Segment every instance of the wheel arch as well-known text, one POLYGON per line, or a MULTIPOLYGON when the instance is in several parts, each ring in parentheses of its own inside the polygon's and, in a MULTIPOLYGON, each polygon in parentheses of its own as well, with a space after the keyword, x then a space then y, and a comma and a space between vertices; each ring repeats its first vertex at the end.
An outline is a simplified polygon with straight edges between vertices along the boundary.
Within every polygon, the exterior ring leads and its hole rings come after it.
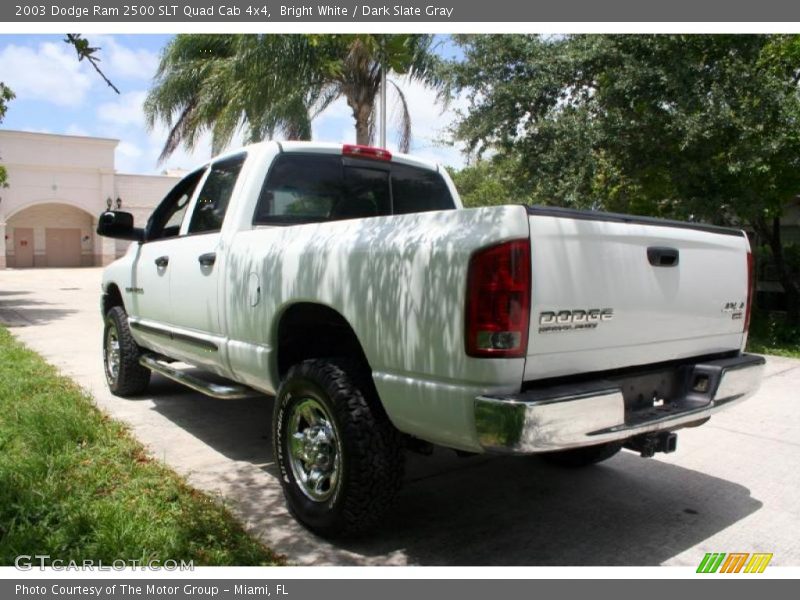
POLYGON ((359 361, 371 372, 369 361, 357 334, 347 319, 335 309, 323 304, 312 302, 297 302, 287 306, 281 312, 276 322, 274 338, 276 351, 275 370, 279 378, 283 378, 291 366, 307 359, 333 357, 348 357, 359 361))
POLYGON ((101 310, 104 317, 113 307, 118 306, 122 307, 125 310, 124 300, 121 292, 117 284, 112 282, 106 286, 101 299, 101 310))

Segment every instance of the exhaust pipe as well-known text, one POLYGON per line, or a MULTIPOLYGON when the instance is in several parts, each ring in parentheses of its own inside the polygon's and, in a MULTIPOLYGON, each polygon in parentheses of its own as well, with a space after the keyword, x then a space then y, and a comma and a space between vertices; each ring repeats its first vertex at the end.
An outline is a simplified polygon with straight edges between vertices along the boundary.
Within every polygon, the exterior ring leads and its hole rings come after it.
POLYGON ((673 432, 663 432, 659 433, 644 434, 631 438, 625 442, 624 447, 634 451, 639 452, 641 456, 646 458, 653 457, 656 452, 670 453, 675 451, 677 447, 677 434, 673 432))

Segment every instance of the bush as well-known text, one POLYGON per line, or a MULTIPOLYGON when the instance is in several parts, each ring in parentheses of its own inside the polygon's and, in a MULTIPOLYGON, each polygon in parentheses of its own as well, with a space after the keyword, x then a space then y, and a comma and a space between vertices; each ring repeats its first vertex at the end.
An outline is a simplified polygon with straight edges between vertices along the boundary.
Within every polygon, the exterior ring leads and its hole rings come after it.
POLYGON ((748 350, 756 353, 771 354, 800 358, 800 327, 787 325, 785 313, 764 311, 755 309, 752 314, 748 342, 748 350))

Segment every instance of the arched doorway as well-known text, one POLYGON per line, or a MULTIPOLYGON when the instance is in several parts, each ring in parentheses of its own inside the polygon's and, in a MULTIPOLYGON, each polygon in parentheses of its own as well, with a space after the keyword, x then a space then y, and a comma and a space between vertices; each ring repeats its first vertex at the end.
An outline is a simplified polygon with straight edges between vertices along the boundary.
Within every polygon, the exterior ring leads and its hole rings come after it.
POLYGON ((8 267, 22 268, 37 267, 71 267, 90 266, 94 264, 93 233, 93 219, 89 213, 67 204, 55 202, 48 202, 34 205, 19 211, 8 218, 6 226, 6 262, 8 267))

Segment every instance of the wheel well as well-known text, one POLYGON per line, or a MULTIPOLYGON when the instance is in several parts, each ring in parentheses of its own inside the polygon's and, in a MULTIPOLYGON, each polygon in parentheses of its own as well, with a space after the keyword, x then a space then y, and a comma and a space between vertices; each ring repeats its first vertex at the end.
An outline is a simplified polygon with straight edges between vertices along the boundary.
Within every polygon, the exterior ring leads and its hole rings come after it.
POLYGON ((338 357, 348 357, 362 361, 365 366, 369 366, 366 356, 354 331, 345 318, 335 310, 322 305, 310 303, 298 303, 287 309, 282 316, 278 325, 277 344, 277 358, 278 374, 282 378, 292 365, 311 358, 338 357))
POLYGON ((120 306, 124 308, 124 302, 120 291, 116 284, 110 284, 103 295, 102 300, 102 310, 104 317, 114 306, 120 306))

